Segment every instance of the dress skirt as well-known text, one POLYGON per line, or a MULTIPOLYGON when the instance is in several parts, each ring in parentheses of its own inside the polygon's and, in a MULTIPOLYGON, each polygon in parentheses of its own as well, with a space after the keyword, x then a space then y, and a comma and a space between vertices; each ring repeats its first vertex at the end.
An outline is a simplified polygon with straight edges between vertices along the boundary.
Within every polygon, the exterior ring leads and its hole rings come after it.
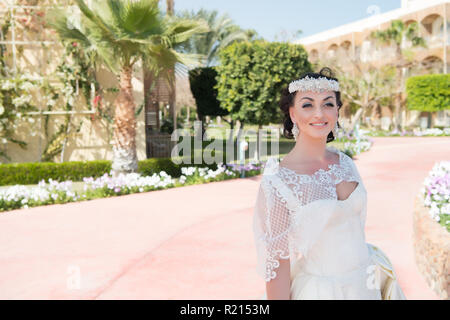
MULTIPOLYGON (((300 268, 294 268, 291 272, 291 300, 407 300, 397 281, 397 277, 391 262, 383 251, 374 245, 366 242, 369 252, 369 260, 363 265, 348 272, 335 275, 320 275, 307 273, 300 268)), ((261 299, 267 299, 266 293, 261 299)))

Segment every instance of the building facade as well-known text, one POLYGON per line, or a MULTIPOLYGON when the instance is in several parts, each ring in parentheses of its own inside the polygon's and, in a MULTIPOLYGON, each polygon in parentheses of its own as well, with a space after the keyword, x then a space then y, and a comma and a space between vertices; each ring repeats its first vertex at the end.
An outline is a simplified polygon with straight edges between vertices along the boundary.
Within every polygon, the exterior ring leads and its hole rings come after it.
MULTIPOLYGON (((358 61, 362 64, 366 63, 376 67, 395 62, 396 58, 396 46, 380 45, 371 37, 372 31, 388 29, 394 20, 402 20, 406 25, 416 22, 419 27, 419 36, 425 40, 428 48, 412 48, 414 55, 414 60, 418 62, 419 68, 412 69, 405 67, 406 76, 422 74, 439 73, 447 74, 450 69, 450 52, 448 44, 450 43, 450 0, 402 0, 401 8, 380 14, 375 14, 367 18, 347 24, 300 39, 296 43, 303 45, 308 52, 311 62, 326 61, 330 64, 337 64, 345 71, 351 71, 353 67, 352 61, 358 61)), ((450 112, 446 110, 439 112, 432 113, 431 121, 426 122, 427 114, 423 112, 413 111, 407 111, 404 120, 408 125, 415 124, 425 127, 435 126, 450 126, 450 112)), ((386 129, 389 125, 392 114, 389 108, 383 106, 380 111, 373 119, 376 124, 382 124, 386 129)), ((403 49, 411 48, 411 44, 404 40, 402 44, 403 49)), ((377 12, 376 7, 372 7, 373 11, 377 12)))

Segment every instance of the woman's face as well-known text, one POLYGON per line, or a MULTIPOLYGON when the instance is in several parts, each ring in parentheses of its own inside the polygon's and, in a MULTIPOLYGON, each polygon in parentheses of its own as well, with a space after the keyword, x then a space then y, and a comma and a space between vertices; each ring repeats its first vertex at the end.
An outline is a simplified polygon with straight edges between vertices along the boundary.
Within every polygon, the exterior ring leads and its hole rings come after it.
POLYGON ((305 134, 315 138, 326 138, 335 126, 338 119, 338 107, 336 101, 336 95, 334 91, 328 91, 319 93, 310 91, 306 92, 300 92, 300 91, 295 94, 294 105, 289 110, 292 121, 296 123, 299 129, 300 136, 305 134), (326 122, 325 126, 313 126, 312 123, 322 123, 326 122))

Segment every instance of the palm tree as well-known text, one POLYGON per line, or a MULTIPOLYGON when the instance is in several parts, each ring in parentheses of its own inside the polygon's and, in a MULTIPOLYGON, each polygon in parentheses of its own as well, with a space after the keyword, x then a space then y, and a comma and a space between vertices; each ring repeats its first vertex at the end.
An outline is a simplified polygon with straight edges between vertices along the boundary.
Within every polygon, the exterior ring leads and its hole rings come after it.
POLYGON ((410 41, 413 48, 419 46, 426 47, 425 40, 419 36, 418 25, 416 22, 406 25, 400 20, 394 20, 389 28, 385 30, 378 30, 371 33, 372 38, 383 44, 395 44, 396 56, 395 63, 393 64, 397 71, 397 75, 396 77, 397 81, 396 85, 397 91, 395 94, 394 115, 394 125, 396 130, 398 130, 400 123, 399 119, 402 105, 402 98, 401 94, 404 82, 403 70, 408 67, 412 66, 413 62, 406 58, 408 55, 405 50, 401 50, 406 41, 410 41))
POLYGON ((174 13, 174 0, 166 0, 167 12, 168 15, 173 15, 174 13))
MULTIPOLYGON (((209 11, 201 8, 198 12, 190 11, 185 10, 177 14, 180 18, 196 20, 205 20, 210 30, 206 33, 196 35, 184 42, 177 45, 177 48, 182 52, 197 54, 206 57, 201 63, 203 67, 212 66, 218 62, 219 51, 236 41, 249 41, 258 36, 255 30, 243 30, 238 26, 234 24, 227 14, 219 16, 217 10, 209 11)), ((230 125, 231 130, 228 139, 231 141, 233 137, 234 121, 223 120, 230 125)), ((203 137, 205 129, 202 121, 200 134, 203 137)), ((238 138, 242 132, 241 128, 238 133, 238 138)))
POLYGON ((210 66, 217 62, 218 54, 220 50, 226 47, 235 41, 249 41, 251 37, 255 36, 256 32, 253 30, 243 30, 238 26, 234 24, 227 14, 219 16, 217 11, 208 11, 204 9, 201 9, 197 12, 185 10, 177 14, 180 18, 196 20, 202 20, 206 21, 210 29, 207 33, 196 35, 185 42, 178 45, 183 52, 187 52, 199 54, 206 56, 206 60, 203 62, 203 66, 210 66))
POLYGON ((132 70, 135 63, 141 59, 155 75, 160 75, 169 80, 173 78, 173 73, 167 71, 177 62, 186 63, 195 63, 197 56, 178 53, 173 49, 175 44, 186 41, 194 34, 209 31, 205 23, 188 20, 175 19, 161 15, 158 5, 158 0, 93 0, 91 8, 82 0, 75 0, 82 14, 78 25, 69 23, 73 19, 65 10, 55 9, 50 12, 49 23, 58 33, 63 41, 76 42, 95 60, 100 60, 115 74, 119 81, 119 93, 115 101, 113 162, 112 167, 114 174, 122 172, 133 172, 137 171, 135 105, 132 93, 132 70))
MULTIPOLYGON (((175 106, 176 101, 176 82, 174 78, 169 84, 169 105, 170 115, 172 116, 173 122, 173 127, 175 131, 177 128, 176 105, 175 106)), ((172 16, 174 15, 174 0, 166 0, 166 9, 167 15, 172 16)), ((175 72, 175 65, 174 65, 172 66, 171 67, 170 72, 175 72)))
POLYGON ((378 107, 380 101, 392 98, 395 85, 395 68, 391 66, 383 66, 377 69, 374 65, 358 62, 353 62, 354 68, 354 74, 349 74, 340 68, 336 66, 339 71, 339 77, 341 85, 341 92, 342 96, 347 98, 352 104, 359 107, 355 114, 351 118, 349 131, 353 131, 360 118, 365 119, 365 116, 378 107))
MULTIPOLYGON (((145 97, 144 102, 145 106, 145 110, 152 112, 154 119, 152 119, 155 123, 152 128, 152 132, 157 132, 154 128, 160 128, 159 117, 159 107, 160 97, 156 97, 153 93, 163 91, 164 86, 168 87, 169 94, 168 101, 170 108, 170 113, 173 119, 174 129, 177 129, 176 120, 175 101, 176 81, 174 80, 169 83, 161 83, 156 75, 144 64, 143 69, 143 77, 145 97)), ((166 0, 166 14, 172 17, 174 12, 174 0, 166 0)), ((171 72, 175 72, 174 66, 168 71, 171 72)))

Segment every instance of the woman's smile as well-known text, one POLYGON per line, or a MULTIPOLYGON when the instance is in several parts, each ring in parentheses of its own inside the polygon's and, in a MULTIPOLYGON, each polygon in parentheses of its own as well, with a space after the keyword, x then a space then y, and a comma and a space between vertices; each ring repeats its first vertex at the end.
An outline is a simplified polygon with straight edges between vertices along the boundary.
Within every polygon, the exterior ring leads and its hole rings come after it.
POLYGON ((310 125, 319 129, 323 128, 327 126, 328 122, 324 122, 326 123, 320 123, 322 124, 316 123, 310 124, 310 125))

